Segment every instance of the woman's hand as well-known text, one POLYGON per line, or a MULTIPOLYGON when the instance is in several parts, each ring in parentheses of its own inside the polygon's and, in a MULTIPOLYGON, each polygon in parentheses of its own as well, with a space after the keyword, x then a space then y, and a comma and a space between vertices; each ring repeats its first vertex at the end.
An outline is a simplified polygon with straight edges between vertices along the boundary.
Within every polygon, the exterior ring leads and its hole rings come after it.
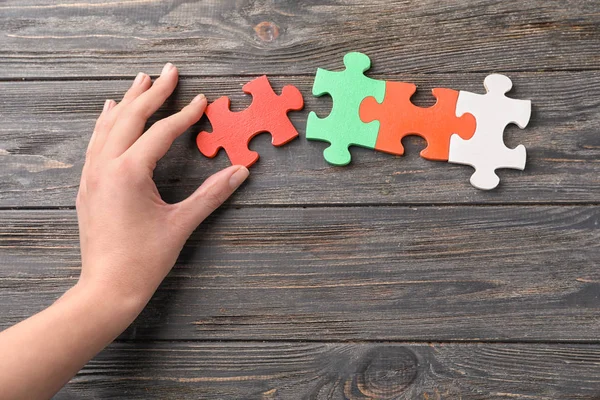
POLYGON ((161 198, 152 178, 156 164, 166 153, 175 139, 201 118, 207 105, 205 95, 199 95, 181 111, 156 123, 143 134, 146 122, 172 93, 178 83, 178 71, 172 64, 167 64, 153 85, 148 75, 140 73, 120 103, 108 99, 98 120, 88 148, 77 201, 83 271, 78 285, 122 301, 133 306, 135 312, 140 312, 160 283, 172 268, 186 240, 201 222, 227 199, 248 177, 248 170, 242 166, 233 166, 213 175, 189 198, 177 204, 167 204, 161 198))
POLYGON ((245 167, 233 166, 212 176, 189 198, 178 204, 168 205, 162 200, 152 179, 153 171, 158 160, 163 157, 175 139, 201 118, 207 105, 206 99, 201 94, 179 113, 158 122, 142 135, 147 120, 171 94, 177 84, 178 74, 174 66, 168 63, 154 85, 146 74, 140 74, 119 104, 107 100, 90 141, 77 200, 83 268, 79 282, 50 307, 12 327, 0 333, 0 399, 27 399, 50 398, 93 357, 120 334, 135 319, 174 264, 186 240, 199 223, 226 200, 249 175, 245 167))

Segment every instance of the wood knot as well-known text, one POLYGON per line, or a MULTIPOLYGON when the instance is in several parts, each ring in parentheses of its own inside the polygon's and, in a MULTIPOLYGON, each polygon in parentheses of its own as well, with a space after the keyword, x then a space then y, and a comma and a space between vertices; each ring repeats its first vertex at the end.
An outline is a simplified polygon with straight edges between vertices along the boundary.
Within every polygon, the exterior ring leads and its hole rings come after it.
POLYGON ((254 29, 257 35, 262 41, 267 42, 272 42, 279 37, 279 28, 274 22, 264 21, 255 26, 254 29))
POLYGON ((346 382, 344 390, 346 397, 350 399, 391 399, 396 398, 408 389, 415 380, 418 373, 418 361, 413 352, 406 348, 397 346, 380 346, 370 351, 361 359, 353 376, 346 382))

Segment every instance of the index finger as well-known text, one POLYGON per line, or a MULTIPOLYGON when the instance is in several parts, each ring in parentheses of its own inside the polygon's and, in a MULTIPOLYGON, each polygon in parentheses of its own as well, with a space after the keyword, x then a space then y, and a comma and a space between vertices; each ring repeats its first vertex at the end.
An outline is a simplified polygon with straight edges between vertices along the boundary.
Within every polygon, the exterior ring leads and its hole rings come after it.
POLYGON ((140 162, 146 164, 149 168, 154 169, 157 163, 167 152, 176 138, 182 134, 189 128, 200 120, 207 106, 207 101, 205 95, 201 94, 193 99, 190 103, 179 112, 171 116, 157 122, 133 144, 125 154, 129 154, 140 162))

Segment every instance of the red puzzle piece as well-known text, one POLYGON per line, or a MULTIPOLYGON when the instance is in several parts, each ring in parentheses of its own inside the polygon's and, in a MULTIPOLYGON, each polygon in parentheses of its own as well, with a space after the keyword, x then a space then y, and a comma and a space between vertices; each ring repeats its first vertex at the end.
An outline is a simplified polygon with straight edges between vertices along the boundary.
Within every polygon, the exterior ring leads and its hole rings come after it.
POLYGON ((304 105, 303 97, 299 90, 292 85, 284 87, 281 95, 277 95, 273 90, 266 76, 262 76, 244 85, 243 91, 253 96, 253 101, 247 109, 239 112, 233 112, 229 109, 231 100, 227 97, 221 97, 207 107, 206 114, 210 121, 213 128, 213 133, 201 131, 197 137, 197 145, 201 153, 210 158, 215 157, 220 148, 224 149, 233 165, 243 165, 248 167, 255 163, 259 157, 258 153, 248 149, 250 140, 257 135, 264 132, 270 132, 272 136, 272 145, 277 146, 282 146, 297 137, 298 133, 286 114, 291 110, 301 110, 304 105))
POLYGON ((416 89, 416 85, 402 82, 386 82, 386 93, 383 103, 378 103, 374 97, 366 98, 362 103, 360 109, 361 120, 366 123, 376 120, 380 121, 380 128, 375 148, 380 151, 398 155, 404 155, 404 148, 401 142, 402 138, 409 135, 417 135, 423 137, 429 145, 419 154, 426 159, 431 160, 448 161, 450 138, 454 133, 466 140, 473 136, 476 126, 476 121, 473 115, 465 114, 460 117, 456 117, 456 108, 459 92, 454 90, 442 88, 435 88, 432 92, 438 101, 434 106, 427 108, 416 107, 410 100, 416 89))

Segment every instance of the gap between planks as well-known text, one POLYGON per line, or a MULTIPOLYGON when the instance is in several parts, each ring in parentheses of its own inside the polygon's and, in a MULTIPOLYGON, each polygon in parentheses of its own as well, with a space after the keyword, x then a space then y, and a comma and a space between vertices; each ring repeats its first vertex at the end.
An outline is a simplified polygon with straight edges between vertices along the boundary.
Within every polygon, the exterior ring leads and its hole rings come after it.
MULTIPOLYGON (((233 206, 225 204, 218 208, 225 210, 232 209, 296 209, 329 208, 455 208, 459 207, 464 208, 491 208, 504 207, 525 208, 554 206, 575 207, 587 207, 592 208, 600 206, 600 202, 584 202, 580 203, 560 202, 549 202, 527 203, 476 203, 430 203, 426 204, 418 203, 364 203, 360 204, 354 203, 321 203, 307 204, 303 203, 297 204, 260 204, 238 205, 233 206)), ((18 207, 0 207, 0 212, 9 211, 72 211, 76 210, 76 206, 42 206, 38 207, 26 206, 18 207)))
POLYGON ((455 344, 474 345, 482 344, 497 345, 510 345, 514 344, 535 345, 600 345, 600 340, 576 340, 570 339, 548 340, 521 340, 517 339, 513 340, 508 339, 490 340, 460 339, 432 340, 421 340, 417 339, 405 340, 393 340, 367 339, 355 340, 351 339, 347 340, 337 339, 287 339, 283 340, 279 339, 229 339, 225 338, 221 339, 144 339, 121 339, 117 338, 111 343, 126 344, 178 343, 225 343, 229 344, 240 343, 256 343, 285 344, 289 343, 300 344, 304 343, 311 344, 382 344, 405 345, 422 345, 426 344, 435 345, 455 344))

